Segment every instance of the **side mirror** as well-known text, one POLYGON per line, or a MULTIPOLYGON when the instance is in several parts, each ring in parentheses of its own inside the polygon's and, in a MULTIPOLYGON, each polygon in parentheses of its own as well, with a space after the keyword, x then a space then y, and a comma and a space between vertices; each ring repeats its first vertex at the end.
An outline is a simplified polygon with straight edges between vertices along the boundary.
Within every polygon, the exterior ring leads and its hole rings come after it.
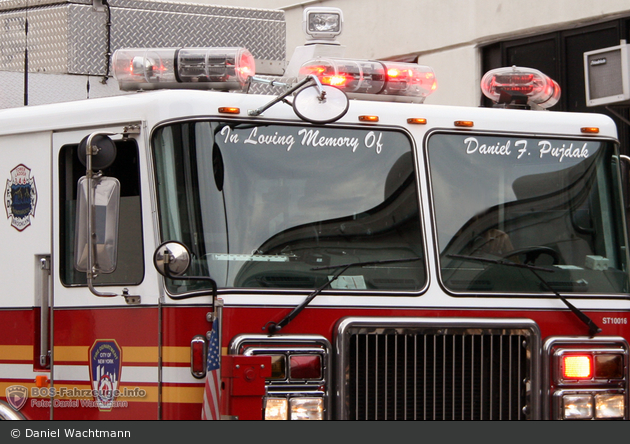
POLYGON ((158 272, 163 276, 169 278, 177 277, 183 275, 188 269, 191 263, 189 250, 181 243, 174 241, 167 241, 159 246, 154 253, 154 265, 158 272))
MULTIPOLYGON (((213 307, 217 297, 217 285, 215 280, 207 276, 183 276, 191 265, 191 253, 185 245, 176 241, 168 241, 163 243, 156 249, 153 259, 156 270, 163 276, 170 279, 186 281, 202 281, 210 283, 212 295, 213 307)), ((170 298, 175 300, 191 298, 201 296, 201 294, 193 293, 179 296, 168 294, 170 298)))
POLYGON ((117 255, 119 211, 120 191, 120 183, 116 178, 108 177, 102 177, 92 180, 93 194, 93 201, 91 207, 88 202, 89 184, 85 176, 78 181, 77 200, 77 217, 75 241, 75 267, 78 271, 89 273, 93 275, 113 273, 116 269, 117 255), (90 259, 90 248, 92 253, 90 259))
POLYGON ((88 167, 88 157, 91 157, 91 170, 101 170, 110 166, 115 160, 117 153, 116 145, 112 139, 106 134, 101 134, 98 133, 88 136, 80 141, 77 153, 79 160, 84 167, 88 167), (88 150, 88 140, 90 143, 92 149, 88 150))
POLYGON ((77 201, 75 247, 75 267, 78 271, 85 272, 89 289, 95 296, 106 297, 118 296, 113 293, 102 293, 95 290, 93 283, 94 278, 101 273, 111 273, 115 271, 117 259, 118 229, 120 193, 120 184, 117 179, 103 176, 101 172, 95 173, 94 168, 105 168, 112 164, 116 156, 116 146, 109 136, 115 133, 101 133, 95 132, 84 138, 79 145, 78 155, 80 162, 86 166, 86 175, 79 180, 78 184, 77 201))

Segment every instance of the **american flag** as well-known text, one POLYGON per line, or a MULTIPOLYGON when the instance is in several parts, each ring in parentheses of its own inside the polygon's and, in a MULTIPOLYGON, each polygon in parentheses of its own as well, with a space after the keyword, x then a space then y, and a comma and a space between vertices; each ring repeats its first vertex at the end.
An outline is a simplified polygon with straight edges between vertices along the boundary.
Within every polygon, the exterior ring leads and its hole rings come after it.
POLYGON ((206 368, 207 371, 206 376, 203 400, 202 420, 220 420, 220 386, 221 382, 220 369, 220 349, 218 329, 219 320, 216 317, 213 322, 211 334, 208 343, 208 348, 206 368))

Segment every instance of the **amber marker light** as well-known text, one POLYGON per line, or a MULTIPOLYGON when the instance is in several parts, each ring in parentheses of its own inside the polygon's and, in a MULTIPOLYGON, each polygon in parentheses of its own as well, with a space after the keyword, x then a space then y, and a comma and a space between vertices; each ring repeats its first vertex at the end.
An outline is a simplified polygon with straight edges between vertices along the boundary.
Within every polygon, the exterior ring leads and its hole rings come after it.
POLYGON ((240 114, 240 108, 236 107, 220 107, 218 110, 219 113, 226 114, 240 114))
POLYGON ((564 379, 591 379, 593 373, 592 356, 588 355, 567 355, 562 357, 562 375, 564 379))
POLYGON ((35 379, 36 385, 39 388, 48 387, 49 380, 47 375, 37 375, 35 379))
POLYGON ((372 122, 372 123, 380 121, 378 116, 368 115, 362 115, 360 116, 359 117, 359 121, 362 122, 372 122))
POLYGON ((454 126, 458 127, 471 128, 474 126, 474 122, 472 121, 463 120, 459 120, 454 122, 454 126))
POLYGON ((585 127, 581 128, 581 133, 586 134, 598 134, 599 132, 599 128, 597 127, 585 127))
POLYGON ((423 125, 427 124, 427 119, 423 118, 408 118, 407 121, 408 124, 418 124, 423 125))
POLYGON ((595 378, 600 379, 606 379, 610 380, 615 379, 623 379, 624 375, 624 359, 622 354, 601 354, 594 357, 594 368, 595 378))

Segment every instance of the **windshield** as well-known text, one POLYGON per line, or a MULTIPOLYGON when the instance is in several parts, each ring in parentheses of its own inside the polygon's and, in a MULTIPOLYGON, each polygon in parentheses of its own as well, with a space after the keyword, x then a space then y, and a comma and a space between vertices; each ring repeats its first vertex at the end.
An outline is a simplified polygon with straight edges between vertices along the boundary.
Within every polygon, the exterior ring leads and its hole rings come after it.
MULTIPOLYGON (((220 288, 315 289, 326 283, 334 272, 331 268, 316 269, 351 263, 395 259, 423 258, 424 248, 419 216, 416 176, 410 139, 400 131, 302 126, 276 125, 207 121, 177 123, 159 128, 154 134, 153 141, 158 189, 161 239, 182 241, 193 252, 192 268, 188 274, 211 276, 220 288)), ((417 292, 425 286, 426 276, 424 259, 354 266, 330 284, 332 289, 354 291, 359 290, 417 292)), ((195 290, 199 282, 169 281, 169 291, 176 293, 195 290)))
POLYGON ((476 260, 470 257, 506 260, 549 268, 550 272, 539 273, 553 290, 564 293, 589 294, 624 293, 628 291, 627 255, 622 213, 619 203, 618 160, 613 143, 590 140, 567 140, 473 135, 435 134, 429 138, 428 147, 435 224, 440 255, 442 281, 446 287, 454 292, 549 293, 549 289, 527 267, 507 267, 495 262, 476 260))

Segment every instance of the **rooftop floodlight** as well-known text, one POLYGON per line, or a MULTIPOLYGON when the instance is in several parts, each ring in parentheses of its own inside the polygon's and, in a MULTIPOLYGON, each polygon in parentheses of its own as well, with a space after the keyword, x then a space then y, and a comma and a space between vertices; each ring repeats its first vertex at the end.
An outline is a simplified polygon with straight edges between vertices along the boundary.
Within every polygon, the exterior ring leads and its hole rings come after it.
POLYGON ((342 33, 343 15, 341 9, 329 7, 309 7, 304 10, 303 21, 303 28, 309 42, 308 43, 336 43, 335 38, 342 33))

